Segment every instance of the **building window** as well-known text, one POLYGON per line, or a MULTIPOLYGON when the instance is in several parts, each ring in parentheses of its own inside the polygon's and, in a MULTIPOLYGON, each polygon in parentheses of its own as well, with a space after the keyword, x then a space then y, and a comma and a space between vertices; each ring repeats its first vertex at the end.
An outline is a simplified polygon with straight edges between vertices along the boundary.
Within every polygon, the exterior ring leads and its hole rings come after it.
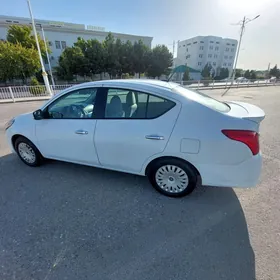
POLYGON ((210 46, 209 49, 212 50, 213 50, 213 46, 210 46))
POLYGON ((60 41, 55 41, 56 49, 61 49, 60 41))
POLYGON ((217 54, 214 54, 214 58, 217 58, 217 54))
POLYGON ((212 54, 208 54, 208 58, 212 58, 212 54))
POLYGON ((204 41, 200 41, 200 43, 204 43, 204 41))
POLYGON ((51 41, 49 41, 48 44, 50 46, 52 46, 53 45, 51 41))
POLYGON ((62 50, 63 49, 67 48, 66 47, 66 41, 61 41, 62 50))
POLYGON ((187 46, 190 46, 191 44, 192 43, 188 43, 187 46))
POLYGON ((203 64, 200 62, 198 62, 198 66, 201 66, 203 64))
POLYGON ((219 42, 216 42, 216 44, 219 44, 219 42))
POLYGON ((193 44, 197 44, 197 41, 196 41, 194 42, 193 43, 193 44))
POLYGON ((185 47, 185 45, 182 46, 185 47))
POLYGON ((210 43, 214 43, 214 41, 210 41, 210 43))
POLYGON ((187 54, 186 59, 190 58, 190 55, 188 55, 187 54))
POLYGON ((229 59, 232 59, 233 57, 234 56, 230 56, 229 59))
POLYGON ((226 51, 229 51, 229 48, 226 48, 226 51))
POLYGON ((204 46, 200 46, 200 50, 203 50, 204 48, 204 46))
POLYGON ((226 63, 223 63, 223 66, 226 66, 226 63))
POLYGON ((232 44, 232 46, 235 46, 235 44, 232 44))
POLYGON ((215 49, 217 52, 219 49, 219 47, 216 46, 215 49))
POLYGON ((213 66, 216 66, 216 62, 213 62, 213 66))
POLYGON ((231 52, 234 52, 234 48, 233 49, 232 47, 231 52))
POLYGON ((228 59, 228 56, 224 56, 224 59, 228 59))
POLYGON ((229 62, 228 66, 232 66, 231 62, 230 64, 229 62))
POLYGON ((230 44, 229 43, 225 44, 229 46, 230 44))
POLYGON ((203 54, 199 54, 199 58, 202 58, 203 56, 203 54))

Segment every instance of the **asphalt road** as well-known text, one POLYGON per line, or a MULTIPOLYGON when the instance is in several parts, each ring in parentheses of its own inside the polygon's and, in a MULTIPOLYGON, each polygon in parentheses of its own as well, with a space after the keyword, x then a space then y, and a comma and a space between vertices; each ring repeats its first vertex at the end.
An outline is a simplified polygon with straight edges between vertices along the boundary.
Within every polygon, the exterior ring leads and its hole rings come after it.
MULTIPOLYGON (((36 109, 41 102, 6 104, 0 105, 0 280, 24 279, 60 280, 64 279, 125 280, 186 280, 214 280, 223 279, 232 280, 271 279, 276 280, 280 279, 280 155, 280 87, 230 90, 223 99, 232 100, 241 100, 253 103, 264 109, 267 115, 261 126, 261 145, 264 158, 264 164, 261 179, 257 189, 239 189, 204 187, 198 188, 191 196, 180 199, 168 198, 159 194, 151 187, 146 178, 120 173, 60 162, 49 162, 39 168, 31 168, 23 164, 16 156, 11 154, 5 141, 3 127, 5 122, 14 115, 36 109)), ((210 94, 219 98, 221 91, 209 91, 210 94)))

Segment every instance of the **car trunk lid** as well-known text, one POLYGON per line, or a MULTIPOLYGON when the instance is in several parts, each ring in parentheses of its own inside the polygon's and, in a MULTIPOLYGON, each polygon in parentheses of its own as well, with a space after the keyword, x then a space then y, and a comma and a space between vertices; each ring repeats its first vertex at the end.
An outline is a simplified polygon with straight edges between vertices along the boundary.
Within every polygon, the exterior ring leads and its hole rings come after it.
POLYGON ((226 102, 230 107, 231 109, 227 114, 234 117, 237 117, 255 122, 255 123, 260 124, 261 122, 265 117, 265 112, 260 108, 254 105, 248 103, 235 101, 233 102, 226 102))

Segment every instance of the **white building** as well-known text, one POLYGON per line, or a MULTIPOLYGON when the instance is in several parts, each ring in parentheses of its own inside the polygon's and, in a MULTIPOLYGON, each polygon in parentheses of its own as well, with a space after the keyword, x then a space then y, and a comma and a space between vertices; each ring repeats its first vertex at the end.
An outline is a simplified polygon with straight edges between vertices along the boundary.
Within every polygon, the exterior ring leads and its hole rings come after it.
POLYGON ((212 68, 216 73, 212 73, 218 75, 221 68, 228 68, 230 76, 231 75, 234 63, 237 47, 238 41, 234 39, 225 38, 213 36, 198 36, 182 41, 178 42, 177 54, 177 58, 175 62, 175 66, 182 65, 186 65, 197 70, 202 71, 207 63, 211 64, 212 68))
MULTIPOLYGON (((108 34, 103 27, 93 26, 86 26, 83 24, 78 24, 45 20, 41 20, 35 19, 35 23, 37 27, 38 32, 42 38, 41 30, 41 26, 43 27, 46 39, 52 52, 50 56, 50 62, 52 66, 57 66, 58 59, 64 49, 71 46, 76 42, 78 37, 80 37, 86 40, 91 39, 96 39, 102 42, 108 34)), ((28 18, 5 16, 0 16, 0 40, 6 40, 7 32, 9 26, 18 24, 19 25, 24 25, 31 26, 31 20, 28 18)), ((152 37, 144 36, 139 36, 112 32, 112 34, 115 38, 119 38, 125 42, 129 40, 133 43, 141 39, 145 45, 151 48, 152 37)))

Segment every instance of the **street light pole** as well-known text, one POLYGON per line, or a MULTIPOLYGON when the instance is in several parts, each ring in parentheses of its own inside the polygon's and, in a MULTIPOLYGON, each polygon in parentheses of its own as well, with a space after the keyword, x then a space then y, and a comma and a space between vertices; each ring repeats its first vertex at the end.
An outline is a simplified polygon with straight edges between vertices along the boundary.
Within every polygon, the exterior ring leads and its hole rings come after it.
POLYGON ((55 84, 52 72, 52 68, 50 62, 48 51, 46 40, 45 38, 43 26, 41 25, 42 36, 44 41, 46 54, 49 67, 50 74, 52 82, 52 85, 55 86, 55 84))
POLYGON ((38 39, 35 25, 31 8, 30 0, 27 0, 30 16, 31 18, 34 35, 37 47, 40 61, 42 69, 42 74, 47 93, 52 96, 52 92, 50 87, 47 75, 47 73, 46 73, 43 61, 40 48, 38 39))
POLYGON ((245 28, 245 25, 251 21, 252 21, 258 18, 261 15, 257 15, 256 17, 252 19, 246 18, 246 16, 244 16, 243 20, 242 20, 240 36, 239 41, 236 57, 233 70, 232 77, 232 84, 235 78, 237 64, 239 56, 240 48, 245 28))

